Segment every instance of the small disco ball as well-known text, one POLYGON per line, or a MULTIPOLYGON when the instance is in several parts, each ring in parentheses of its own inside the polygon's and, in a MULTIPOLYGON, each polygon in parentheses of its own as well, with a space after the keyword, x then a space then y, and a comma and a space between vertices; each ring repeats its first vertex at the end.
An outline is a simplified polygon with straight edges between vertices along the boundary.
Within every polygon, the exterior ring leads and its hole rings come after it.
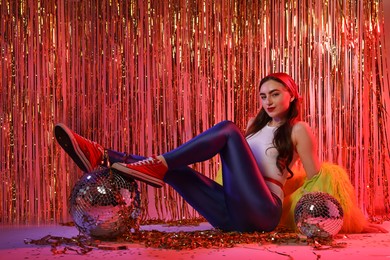
POLYGON ((127 179, 106 167, 101 167, 94 171, 83 175, 74 186, 70 196, 69 202, 70 206, 69 212, 73 219, 76 226, 80 232, 95 239, 106 240, 114 239, 139 226, 139 218, 141 213, 140 202, 140 194, 137 183, 132 179, 127 179))
POLYGON ((330 238, 336 235, 342 227, 343 223, 343 210, 339 202, 334 197, 327 193, 321 192, 309 192, 311 193, 304 194, 297 203, 294 212, 295 222, 299 231, 303 234, 310 238, 330 238))

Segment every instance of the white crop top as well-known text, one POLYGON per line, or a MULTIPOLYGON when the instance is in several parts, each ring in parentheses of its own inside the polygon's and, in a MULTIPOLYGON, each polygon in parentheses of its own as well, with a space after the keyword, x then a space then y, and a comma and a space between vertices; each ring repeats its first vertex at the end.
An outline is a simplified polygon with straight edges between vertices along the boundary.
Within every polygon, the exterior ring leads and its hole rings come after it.
MULTIPOLYGON (((273 179, 279 182, 284 186, 289 175, 289 173, 285 169, 282 174, 276 165, 276 161, 278 154, 276 149, 272 143, 274 137, 274 133, 277 128, 266 125, 265 127, 256 133, 247 137, 247 141, 256 159, 259 168, 263 176, 273 179)), ((283 200, 284 195, 282 189, 276 184, 272 182, 265 180, 271 192, 278 196, 283 200)), ((295 151, 291 165, 297 160, 297 155, 295 151)))

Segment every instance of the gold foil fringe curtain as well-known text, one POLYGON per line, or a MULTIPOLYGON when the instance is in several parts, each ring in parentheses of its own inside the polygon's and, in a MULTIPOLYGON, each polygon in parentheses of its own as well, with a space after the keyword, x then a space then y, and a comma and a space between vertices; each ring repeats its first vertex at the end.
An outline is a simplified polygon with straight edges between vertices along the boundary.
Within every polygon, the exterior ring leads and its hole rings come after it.
MULTIPOLYGON (((1 223, 49 223, 69 220, 68 198, 73 186, 82 173, 57 145, 53 135, 53 126, 62 121, 78 133, 109 148, 147 156, 170 150, 225 118, 234 121, 244 129, 249 116, 253 116, 259 108, 257 85, 260 79, 270 72, 283 71, 291 74, 299 84, 304 100, 304 117, 318 136, 320 158, 345 166, 357 191, 357 198, 362 208, 370 215, 385 215, 389 213, 389 117, 390 91, 384 44, 382 1, 369 0, 359 1, 347 0, 261 1, 189 0, 165 1, 79 0, 62 1, 36 0, 0 0, 0 43, 1 73, 0 86, 1 194, 0 211, 1 223)), ((159 190, 141 185, 145 207, 145 218, 180 219, 196 217, 196 213, 169 186, 159 190)), ((196 164, 194 168, 213 178, 219 162, 217 157, 209 162, 196 164)))

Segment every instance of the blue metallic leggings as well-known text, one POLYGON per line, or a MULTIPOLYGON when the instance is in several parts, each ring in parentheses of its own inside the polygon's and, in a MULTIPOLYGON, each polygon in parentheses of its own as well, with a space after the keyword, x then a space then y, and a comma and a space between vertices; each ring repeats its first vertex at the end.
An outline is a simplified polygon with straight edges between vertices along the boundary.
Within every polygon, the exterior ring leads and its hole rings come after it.
MULTIPOLYGON (((258 167, 255 159, 245 138, 235 124, 229 121, 223 121, 175 149, 163 155, 168 165, 169 169, 163 180, 174 188, 185 200, 214 226, 226 231, 239 231, 243 232, 258 231, 271 231, 276 227, 280 219, 282 206, 279 198, 270 192, 258 167), (210 159, 219 152, 222 164, 223 186, 202 174, 192 169, 188 165, 210 159)), ((122 161, 124 154, 109 150, 108 154, 111 162, 122 161)), ((126 158, 127 163, 133 162, 145 158, 140 156, 131 155, 126 158)))

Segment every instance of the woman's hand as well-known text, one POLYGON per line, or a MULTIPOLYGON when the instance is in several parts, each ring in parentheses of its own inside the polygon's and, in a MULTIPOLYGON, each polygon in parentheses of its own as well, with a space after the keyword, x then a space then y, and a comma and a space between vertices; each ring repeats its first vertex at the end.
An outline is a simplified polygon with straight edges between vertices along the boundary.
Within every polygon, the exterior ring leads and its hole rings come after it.
POLYGON ((368 224, 363 227, 362 233, 388 233, 388 230, 387 230, 380 226, 375 224, 368 223, 368 224))

